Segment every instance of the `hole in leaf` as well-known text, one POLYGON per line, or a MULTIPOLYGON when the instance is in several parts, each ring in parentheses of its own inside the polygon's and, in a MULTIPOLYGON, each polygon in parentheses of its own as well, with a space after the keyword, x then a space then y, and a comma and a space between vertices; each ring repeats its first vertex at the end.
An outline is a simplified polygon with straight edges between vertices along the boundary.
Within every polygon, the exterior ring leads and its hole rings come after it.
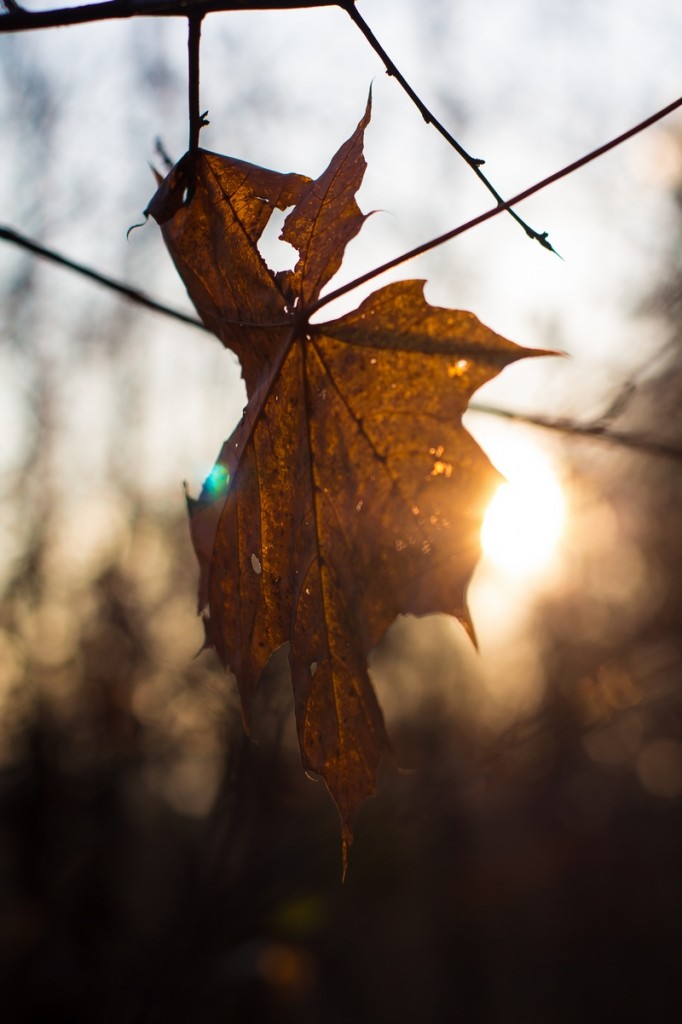
POLYGON ((258 248, 261 255, 270 269, 275 272, 293 269, 298 259, 298 253, 294 247, 279 238, 285 220, 292 207, 284 211, 274 209, 258 243, 258 248))

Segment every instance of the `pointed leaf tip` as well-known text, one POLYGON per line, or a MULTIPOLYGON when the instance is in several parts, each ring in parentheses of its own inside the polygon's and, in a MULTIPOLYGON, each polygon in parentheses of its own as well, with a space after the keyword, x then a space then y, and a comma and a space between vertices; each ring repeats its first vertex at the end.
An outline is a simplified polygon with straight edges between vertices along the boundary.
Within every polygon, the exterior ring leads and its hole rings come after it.
POLYGON ((366 169, 364 154, 364 133, 371 117, 371 91, 365 112, 352 135, 339 149, 326 169, 315 181, 311 182, 295 208, 287 217, 280 237, 294 247, 301 254, 294 270, 283 276, 284 286, 291 300, 308 307, 318 299, 321 291, 339 269, 346 247, 359 231, 366 218, 355 199, 366 169))

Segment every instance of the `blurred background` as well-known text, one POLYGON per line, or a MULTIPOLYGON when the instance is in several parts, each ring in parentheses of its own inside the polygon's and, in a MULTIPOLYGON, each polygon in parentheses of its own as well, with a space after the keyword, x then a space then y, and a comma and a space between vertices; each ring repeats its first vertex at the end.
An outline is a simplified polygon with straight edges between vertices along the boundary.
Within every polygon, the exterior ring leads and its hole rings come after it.
MULTIPOLYGON (((400 766, 384 765, 378 793, 360 815, 347 882, 341 887, 338 816, 324 789, 303 777, 295 745, 285 651, 274 656, 256 698, 254 743, 243 738, 234 682, 202 646, 182 480, 195 494, 245 404, 237 361, 206 333, 137 307, 69 272, 0 241, 0 948, 4 1021, 238 1022, 674 1020, 682 944, 682 549, 680 538, 682 419, 682 118, 676 114, 521 206, 520 215, 549 237, 562 258, 550 255, 503 215, 378 281, 423 276, 431 303, 472 310, 491 328, 523 345, 560 349, 568 357, 520 362, 478 393, 478 402, 517 414, 567 419, 603 435, 591 438, 471 411, 467 425, 509 481, 485 521, 483 557, 469 593, 480 653, 447 617, 399 620, 372 656, 371 666, 400 766)), ((357 7, 420 96, 486 170, 501 194, 510 196, 636 124, 681 94, 682 7, 674 0, 514 0, 361 0, 357 7)), ((0 223, 188 312, 190 307, 153 222, 130 233, 155 189, 148 162, 160 164, 156 141, 176 160, 186 149, 186 27, 181 19, 136 20, 0 36, 0 223)), ((202 28, 202 105, 211 118, 201 145, 263 165, 317 176, 360 118, 371 82, 375 99, 360 206, 377 211, 351 246, 336 285, 488 209, 490 199, 472 173, 420 117, 343 11, 211 14, 202 28)), ((289 259, 273 231, 266 252, 275 266, 289 259)), ((375 283, 325 313, 325 319, 356 303, 375 283)))

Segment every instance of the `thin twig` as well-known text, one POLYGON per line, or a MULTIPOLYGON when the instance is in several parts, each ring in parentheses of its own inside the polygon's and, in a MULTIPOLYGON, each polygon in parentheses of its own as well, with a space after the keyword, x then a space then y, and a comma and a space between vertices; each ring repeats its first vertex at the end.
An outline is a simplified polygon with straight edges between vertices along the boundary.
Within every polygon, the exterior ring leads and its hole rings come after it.
POLYGON ((191 159, 195 155, 199 144, 199 137, 203 118, 200 113, 199 90, 201 29, 203 13, 188 15, 188 96, 189 118, 189 144, 188 148, 191 159))
POLYGON ((122 295, 132 302, 200 329, 208 330, 202 322, 196 318, 158 302, 136 289, 131 287, 47 248, 11 229, 0 226, 0 239, 16 245, 32 253, 64 267, 96 282, 122 295))
POLYGON ((194 193, 196 182, 196 163, 199 147, 199 140, 201 128, 208 124, 205 113, 200 113, 199 81, 200 77, 200 52, 201 30, 203 13, 193 13, 188 16, 188 95, 189 117, 189 140, 187 160, 187 177, 188 183, 186 201, 189 205, 194 193))
POLYGON ((613 444, 650 455, 671 458, 678 461, 682 460, 682 446, 607 427, 602 423, 582 424, 566 418, 554 419, 539 415, 525 414, 477 403, 471 403, 468 407, 470 411, 502 418, 543 428, 573 436, 578 436, 613 444))
MULTIPOLYGON (((394 77, 417 108, 427 124, 431 124, 468 165, 499 204, 504 204, 504 199, 480 168, 486 161, 471 156, 427 107, 402 74, 357 10, 354 0, 345 0, 344 8, 372 48, 382 61, 389 76, 394 77)), ((526 222, 507 204, 504 208, 523 229, 528 236, 540 243, 543 247, 556 254, 556 250, 549 241, 547 232, 538 232, 526 222)))
POLYGON ((618 146, 682 106, 681 97, 634 127, 502 203, 477 216, 453 229, 394 258, 325 295, 312 305, 307 314, 311 316, 324 306, 383 274, 467 232, 536 194, 550 185, 564 178, 618 146))
POLYGON ((108 20, 127 19, 137 17, 187 17, 189 9, 202 14, 233 11, 302 9, 340 6, 340 0, 106 0, 102 2, 70 8, 63 8, 44 11, 27 11, 17 7, 8 14, 0 15, 0 32, 15 32, 67 26, 108 20))

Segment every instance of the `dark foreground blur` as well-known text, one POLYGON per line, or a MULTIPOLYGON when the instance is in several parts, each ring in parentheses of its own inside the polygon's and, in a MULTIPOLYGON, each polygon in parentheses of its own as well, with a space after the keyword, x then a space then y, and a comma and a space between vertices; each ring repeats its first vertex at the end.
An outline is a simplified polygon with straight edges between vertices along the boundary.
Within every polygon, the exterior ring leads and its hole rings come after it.
MULTIPOLYGON (((209 655, 171 657, 179 613, 173 604, 194 579, 183 525, 137 523, 144 551, 157 550, 155 572, 128 558, 104 566, 81 600, 76 632, 39 603, 37 558, 28 561, 7 604, 3 665, 15 668, 15 686, 5 708, 5 766, 0 774, 0 933, 3 1022, 56 1022, 376 1022, 677 1020, 682 904, 680 613, 682 594, 672 552, 677 551, 675 506, 668 503, 645 552, 666 575, 667 599, 617 643, 579 636, 581 594, 544 606, 537 646, 545 661, 546 693, 537 711, 500 731, 454 713, 434 696, 391 729, 402 762, 417 766, 415 773, 399 775, 387 764, 378 793, 361 814, 347 882, 341 885, 337 814, 322 787, 303 778, 290 735, 285 659, 279 657, 264 681, 259 745, 244 739, 232 686, 209 655), (43 631, 30 650, 18 640, 18 622, 33 604, 43 631)), ((670 500, 681 476, 656 468, 670 500)))

